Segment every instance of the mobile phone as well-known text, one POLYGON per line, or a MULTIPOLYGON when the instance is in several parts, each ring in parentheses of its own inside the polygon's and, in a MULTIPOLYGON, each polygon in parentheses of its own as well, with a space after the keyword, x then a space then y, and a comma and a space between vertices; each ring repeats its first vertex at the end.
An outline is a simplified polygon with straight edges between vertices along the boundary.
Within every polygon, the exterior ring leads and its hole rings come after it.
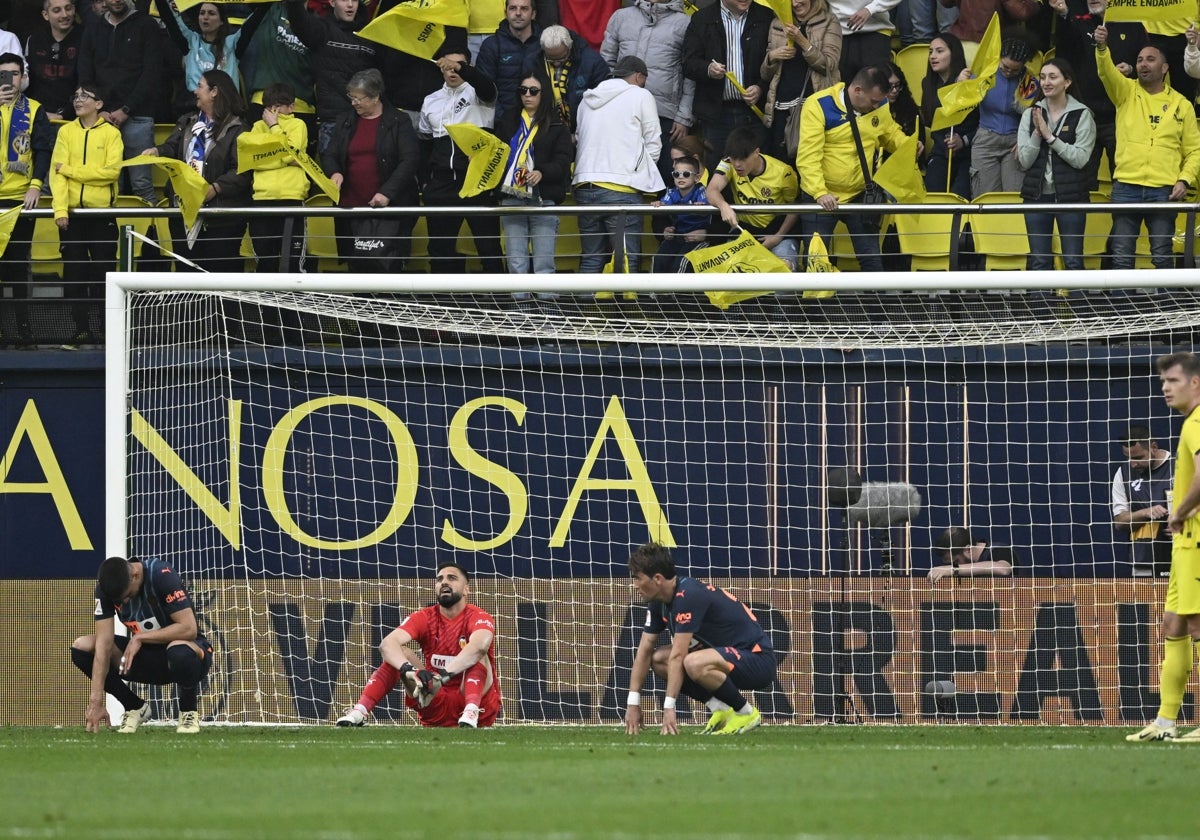
POLYGON ((14 84, 15 71, 9 70, 0 70, 0 86, 5 86, 12 87, 14 84))

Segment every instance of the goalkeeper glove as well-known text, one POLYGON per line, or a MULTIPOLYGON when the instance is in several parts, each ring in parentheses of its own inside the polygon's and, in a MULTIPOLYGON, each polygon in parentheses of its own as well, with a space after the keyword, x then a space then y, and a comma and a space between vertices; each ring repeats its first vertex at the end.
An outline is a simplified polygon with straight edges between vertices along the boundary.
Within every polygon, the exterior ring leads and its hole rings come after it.
POLYGON ((444 669, 439 668, 431 670, 423 669, 418 672, 416 677, 423 690, 432 695, 436 693, 450 678, 449 673, 444 669))

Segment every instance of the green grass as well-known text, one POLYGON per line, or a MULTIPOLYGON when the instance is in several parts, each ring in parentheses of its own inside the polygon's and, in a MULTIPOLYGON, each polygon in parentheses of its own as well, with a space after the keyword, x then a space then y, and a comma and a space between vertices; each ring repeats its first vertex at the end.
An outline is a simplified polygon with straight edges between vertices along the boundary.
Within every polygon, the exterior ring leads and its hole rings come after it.
POLYGON ((1200 746, 1124 744, 1120 737, 1130 729, 1023 727, 764 727, 742 738, 702 737, 694 726, 672 739, 651 731, 630 739, 617 727, 502 727, 489 731, 432 730, 378 725, 361 729, 208 727, 197 737, 178 736, 171 728, 148 726, 134 736, 45 728, 0 728, 0 837, 139 838, 224 838, 267 837, 348 840, 369 837, 629 838, 938 837, 1197 837, 1200 833, 1194 786, 1200 776, 1200 746))

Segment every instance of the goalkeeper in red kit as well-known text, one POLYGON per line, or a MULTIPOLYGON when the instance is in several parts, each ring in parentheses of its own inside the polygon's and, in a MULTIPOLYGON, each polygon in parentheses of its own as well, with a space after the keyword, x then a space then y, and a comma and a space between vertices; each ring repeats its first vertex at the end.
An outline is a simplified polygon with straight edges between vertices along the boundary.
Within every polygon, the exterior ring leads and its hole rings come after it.
POLYGON ((435 578, 436 603, 411 614, 381 642, 380 649, 384 661, 370 677, 357 704, 336 721, 339 727, 362 726, 373 708, 402 680, 405 686, 407 707, 414 710, 423 726, 489 727, 495 722, 502 704, 494 652, 495 625, 492 615, 467 601, 470 592, 468 572, 456 564, 444 564, 438 568, 435 578), (421 647, 420 657, 408 644, 414 641, 421 647))

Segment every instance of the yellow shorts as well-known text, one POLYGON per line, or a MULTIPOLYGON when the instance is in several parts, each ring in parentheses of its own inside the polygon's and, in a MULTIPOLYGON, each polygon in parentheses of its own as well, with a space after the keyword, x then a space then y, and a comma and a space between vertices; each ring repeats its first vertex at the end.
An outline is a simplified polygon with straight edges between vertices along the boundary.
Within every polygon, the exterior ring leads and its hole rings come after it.
POLYGON ((1200 614, 1200 547, 1187 547, 1179 545, 1177 541, 1172 551, 1172 560, 1165 607, 1167 611, 1183 616, 1200 614))

